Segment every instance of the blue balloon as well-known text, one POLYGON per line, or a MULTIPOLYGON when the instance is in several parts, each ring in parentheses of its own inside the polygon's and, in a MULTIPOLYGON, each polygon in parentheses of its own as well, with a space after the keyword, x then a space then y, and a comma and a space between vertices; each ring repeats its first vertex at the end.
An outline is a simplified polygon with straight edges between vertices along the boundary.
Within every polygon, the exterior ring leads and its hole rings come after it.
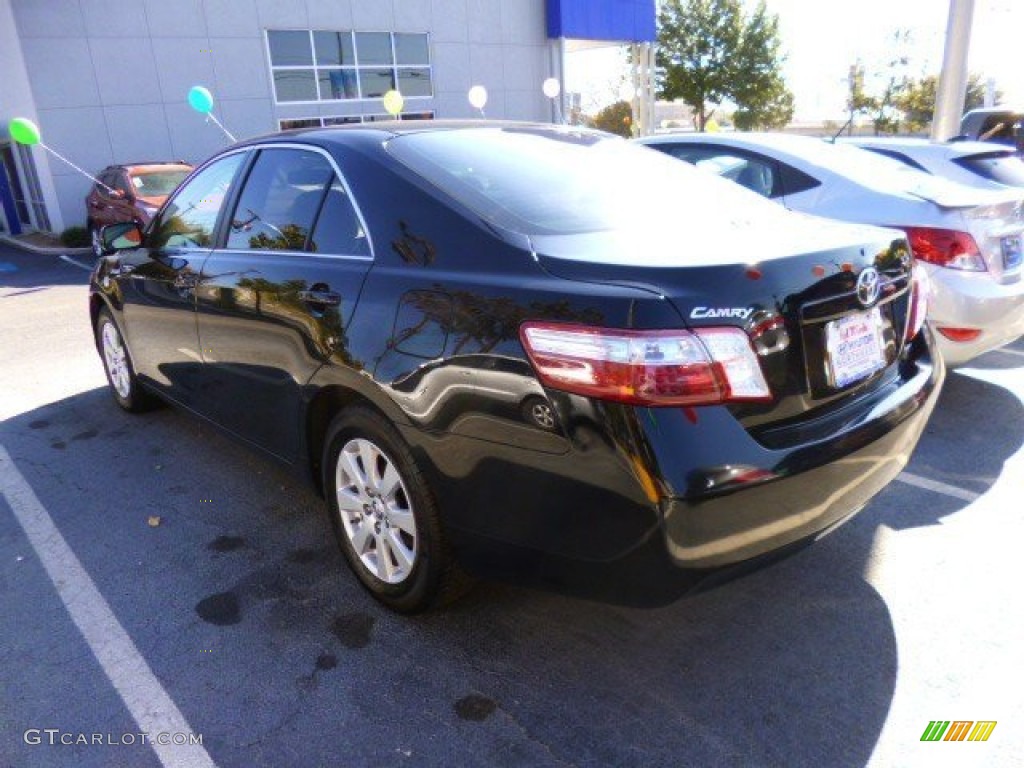
POLYGON ((210 91, 206 88, 202 86, 193 86, 188 93, 187 100, 190 106, 197 111, 205 114, 211 112, 213 105, 213 97, 210 91))

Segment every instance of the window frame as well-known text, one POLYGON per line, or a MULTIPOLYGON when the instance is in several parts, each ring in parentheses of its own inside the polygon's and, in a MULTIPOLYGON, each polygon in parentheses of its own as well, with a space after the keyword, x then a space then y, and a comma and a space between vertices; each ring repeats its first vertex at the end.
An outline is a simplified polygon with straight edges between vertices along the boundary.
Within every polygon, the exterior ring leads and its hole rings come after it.
MULTIPOLYGON (((307 257, 364 261, 374 261, 376 253, 371 230, 348 181, 330 152, 319 146, 298 142, 261 142, 225 152, 216 156, 195 171, 198 172, 217 160, 238 153, 250 153, 242 165, 239 180, 225 204, 214 240, 213 250, 268 256, 295 255, 307 257), (229 221, 234 215, 243 191, 259 153, 266 149, 295 149, 314 152, 323 156, 331 166, 335 175, 339 179, 354 210, 366 237, 369 254, 340 254, 301 250, 240 249, 227 247, 227 241, 229 221), (224 210, 230 210, 230 214, 225 215, 224 210)), ((324 203, 322 199, 314 220, 314 229, 324 203)))
POLYGON ((263 39, 270 77, 270 84, 274 106, 353 103, 360 104, 379 100, 382 96, 364 96, 360 74, 363 70, 391 69, 395 89, 399 88, 399 71, 404 70, 427 70, 429 77, 430 93, 426 95, 402 95, 406 101, 433 99, 436 94, 433 72, 430 32, 398 32, 386 30, 362 29, 337 30, 305 28, 263 28, 263 39), (307 32, 313 61, 311 65, 275 65, 271 55, 270 36, 272 32, 307 32), (347 33, 352 37, 354 65, 321 65, 317 63, 315 37, 316 32, 347 33), (312 71, 317 96, 316 100, 295 100, 279 101, 274 76, 278 71, 312 71), (354 71, 357 95, 353 98, 330 99, 320 98, 320 72, 339 69, 354 71), (392 65, 361 65, 357 40, 358 34, 385 34, 389 36, 392 65), (395 36, 400 35, 420 35, 426 38, 427 62, 423 64, 399 64, 397 60, 395 36))
POLYGON ((225 211, 228 207, 234 208, 241 179, 247 174, 253 156, 243 157, 232 179, 231 185, 213 224, 210 245, 202 248, 181 245, 169 246, 165 244, 158 246, 153 243, 152 239, 158 224, 169 211, 171 206, 191 182, 209 167, 222 160, 237 154, 249 154, 250 147, 243 147, 213 156, 192 171, 178 186, 161 207, 159 213, 150 219, 143 233, 143 248, 156 251, 173 250, 203 251, 210 252, 217 249, 223 240, 226 220, 225 211))

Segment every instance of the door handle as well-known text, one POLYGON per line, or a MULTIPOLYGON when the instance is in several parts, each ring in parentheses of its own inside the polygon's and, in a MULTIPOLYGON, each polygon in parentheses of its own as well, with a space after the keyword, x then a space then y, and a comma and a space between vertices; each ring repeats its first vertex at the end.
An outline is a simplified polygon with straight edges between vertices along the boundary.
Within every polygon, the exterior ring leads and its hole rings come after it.
POLYGON ((135 266, 130 264, 119 264, 110 270, 109 274, 115 277, 118 277, 131 274, 135 270, 135 266))
POLYGON ((198 278, 196 275, 188 274, 177 274, 173 284, 176 289, 190 289, 195 288, 198 284, 198 278))
POLYGON ((341 304, 341 297, 338 293, 327 290, 305 290, 298 293, 300 298, 304 303, 320 306, 337 306, 341 304))

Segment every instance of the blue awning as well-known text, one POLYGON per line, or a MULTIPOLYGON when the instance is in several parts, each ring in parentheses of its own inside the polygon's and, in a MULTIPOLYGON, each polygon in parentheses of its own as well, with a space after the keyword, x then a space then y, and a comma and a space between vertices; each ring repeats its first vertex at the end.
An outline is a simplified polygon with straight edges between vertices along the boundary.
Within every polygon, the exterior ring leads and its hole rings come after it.
POLYGON ((652 42, 656 40, 656 21, 655 0, 547 0, 547 15, 548 37, 590 40, 632 42, 652 42))

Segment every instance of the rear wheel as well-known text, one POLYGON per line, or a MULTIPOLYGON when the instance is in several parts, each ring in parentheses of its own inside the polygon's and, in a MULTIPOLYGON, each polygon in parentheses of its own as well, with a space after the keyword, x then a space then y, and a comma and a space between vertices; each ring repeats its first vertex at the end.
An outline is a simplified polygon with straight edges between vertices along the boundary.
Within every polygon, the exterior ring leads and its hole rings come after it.
POLYGON ((463 592, 468 582, 456 565, 440 523, 437 507, 425 478, 404 441, 391 424, 376 412, 357 406, 337 417, 329 430, 324 460, 327 495, 332 525, 345 558, 362 584, 374 597, 394 610, 411 613, 453 600, 463 592))
POLYGON ((107 309, 102 309, 98 316, 96 327, 97 344, 109 385, 116 402, 127 411, 138 412, 150 409, 156 403, 155 398, 142 388, 134 371, 127 348, 119 329, 107 309))

